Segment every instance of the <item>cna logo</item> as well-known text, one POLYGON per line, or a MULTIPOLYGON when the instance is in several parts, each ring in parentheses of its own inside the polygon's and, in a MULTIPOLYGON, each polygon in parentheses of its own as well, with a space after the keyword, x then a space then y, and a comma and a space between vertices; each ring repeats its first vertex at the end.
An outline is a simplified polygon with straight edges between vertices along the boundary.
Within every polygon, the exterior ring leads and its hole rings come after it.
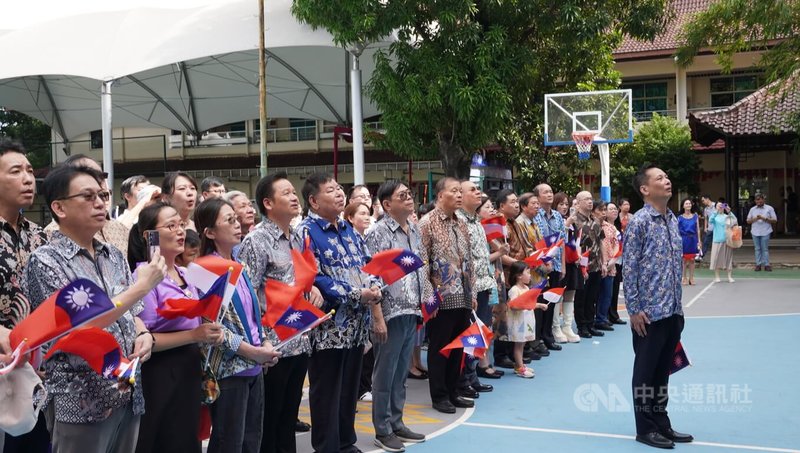
POLYGON ((573 394, 573 400, 576 407, 583 412, 599 412, 601 409, 609 412, 627 412, 631 411, 631 406, 625 395, 616 384, 608 384, 605 388, 596 383, 586 383, 578 386, 573 394))

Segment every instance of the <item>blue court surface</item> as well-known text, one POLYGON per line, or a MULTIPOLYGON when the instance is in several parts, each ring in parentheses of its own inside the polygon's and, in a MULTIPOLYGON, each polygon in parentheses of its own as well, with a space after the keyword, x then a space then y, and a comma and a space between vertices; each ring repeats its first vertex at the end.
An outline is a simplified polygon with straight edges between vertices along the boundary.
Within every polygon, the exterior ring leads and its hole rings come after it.
MULTIPOLYGON (((698 279, 696 286, 684 287, 684 304, 687 318, 682 342, 694 365, 671 376, 668 410, 675 430, 693 434, 696 442, 676 445, 676 450, 704 452, 739 451, 800 452, 800 367, 800 279, 749 278, 736 274, 736 283, 712 283, 710 279, 698 279)), ((627 452, 657 450, 634 441, 635 434, 630 383, 633 356, 629 326, 619 326, 615 332, 609 332, 603 337, 565 345, 563 350, 532 363, 537 375, 530 381, 508 374, 501 379, 483 381, 496 386, 493 392, 481 395, 473 410, 459 409, 454 418, 431 433, 429 426, 405 418, 411 428, 430 433, 427 443, 405 445, 409 452, 487 452, 533 450, 563 453, 594 451, 627 452)), ((409 386, 409 400, 429 404, 423 411, 432 418, 443 417, 430 409, 426 386, 413 383, 409 386)), ((359 429, 359 448, 376 452, 368 429, 359 429)), ((369 411, 369 403, 359 403, 359 415, 369 411)))

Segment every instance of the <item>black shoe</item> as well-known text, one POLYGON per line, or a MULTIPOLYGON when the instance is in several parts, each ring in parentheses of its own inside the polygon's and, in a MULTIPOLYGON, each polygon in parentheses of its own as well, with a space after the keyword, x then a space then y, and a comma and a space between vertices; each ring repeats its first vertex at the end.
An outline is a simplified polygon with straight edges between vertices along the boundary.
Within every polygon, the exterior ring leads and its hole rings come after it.
POLYGON ((298 432, 306 432, 310 431, 311 427, 311 425, 298 419, 296 422, 295 431, 298 432))
POLYGON ((476 399, 480 397, 480 394, 475 390, 471 387, 468 387, 464 388, 460 388, 457 392, 460 397, 472 399, 476 399))
POLYGON ((538 353, 543 356, 547 356, 548 353, 549 355, 549 352, 546 346, 543 342, 540 342, 532 351, 538 353))
POLYGON ((673 442, 657 432, 654 432, 643 435, 636 435, 636 441, 640 442, 653 447, 667 449, 671 449, 675 446, 673 442))
POLYGON ((404 452, 405 448, 403 443, 394 433, 383 436, 377 434, 373 444, 379 447, 386 451, 391 452, 404 452))
POLYGON ((594 336, 601 337, 605 335, 604 333, 600 331, 593 328, 588 329, 588 331, 592 336, 594 336))
POLYGON ((453 414, 457 411, 455 407, 450 401, 444 400, 446 401, 433 402, 432 407, 436 410, 443 413, 449 414, 453 414))
POLYGON ((672 441, 681 443, 685 443, 692 442, 694 438, 692 435, 678 432, 675 431, 670 428, 670 429, 661 432, 660 434, 666 438, 672 441))
POLYGON ((460 408, 470 408, 474 407, 474 402, 471 400, 459 396, 450 400, 451 404, 455 407, 460 408))
POLYGON ((610 324, 606 323, 596 323, 593 328, 600 331, 614 331, 614 329, 610 324))
POLYGON ((419 374, 415 374, 410 371, 409 370, 408 377, 409 379, 424 380, 428 379, 428 373, 426 372, 422 372, 419 374))
POLYGON ((617 319, 611 322, 614 324, 617 325, 626 325, 627 323, 627 322, 621 319, 617 319))
POLYGON ((582 338, 592 338, 592 335, 588 330, 584 329, 580 329, 578 332, 578 336, 582 338))
POLYGON ((558 351, 562 350, 562 346, 559 345, 554 343, 545 343, 546 348, 549 350, 554 351, 558 351))
POLYGON ((513 369, 515 368, 515 364, 514 363, 511 359, 507 357, 503 357, 500 361, 495 360, 495 366, 498 367, 513 369))
MULTIPOLYGON (((527 364, 531 363, 532 359, 533 358, 527 358, 523 357, 523 364, 527 364)), ((541 358, 541 356, 538 357, 541 358)))
POLYGON ((483 384, 479 383, 479 384, 471 386, 474 391, 481 393, 489 392, 493 391, 493 385, 483 384))
POLYGON ((425 441, 427 437, 423 434, 411 431, 407 426, 393 432, 397 437, 399 439, 404 442, 420 443, 425 441))
POLYGON ((477 367, 476 372, 479 377, 489 379, 499 379, 504 373, 494 368, 492 373, 488 373, 488 368, 477 367))

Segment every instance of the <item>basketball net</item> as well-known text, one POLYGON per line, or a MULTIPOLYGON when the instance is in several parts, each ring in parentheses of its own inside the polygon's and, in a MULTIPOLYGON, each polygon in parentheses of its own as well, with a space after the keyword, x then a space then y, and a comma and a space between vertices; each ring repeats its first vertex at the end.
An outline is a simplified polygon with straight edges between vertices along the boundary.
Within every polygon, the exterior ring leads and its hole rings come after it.
POLYGON ((571 134, 576 146, 578 150, 578 156, 579 160, 585 160, 589 159, 592 145, 594 139, 597 134, 595 131, 575 131, 571 134))

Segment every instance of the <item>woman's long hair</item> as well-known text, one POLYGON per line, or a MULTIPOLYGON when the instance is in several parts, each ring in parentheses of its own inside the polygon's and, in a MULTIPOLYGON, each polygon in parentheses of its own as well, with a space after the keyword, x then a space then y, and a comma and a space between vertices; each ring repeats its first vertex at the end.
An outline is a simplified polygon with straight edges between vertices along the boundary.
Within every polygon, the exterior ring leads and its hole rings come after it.
POLYGON ((194 213, 194 218, 195 226, 200 236, 200 256, 208 255, 217 251, 216 245, 213 240, 207 237, 207 230, 215 227, 219 214, 223 206, 227 205, 234 209, 231 203, 220 198, 211 198, 204 201, 197 206, 194 213))
POLYGON ((148 261, 148 248, 144 238, 144 232, 150 230, 154 230, 158 222, 158 216, 163 208, 173 208, 168 202, 160 201, 146 207, 140 212, 137 223, 133 225, 129 233, 128 244, 128 253, 127 257, 131 270, 135 269, 137 264, 148 261))

